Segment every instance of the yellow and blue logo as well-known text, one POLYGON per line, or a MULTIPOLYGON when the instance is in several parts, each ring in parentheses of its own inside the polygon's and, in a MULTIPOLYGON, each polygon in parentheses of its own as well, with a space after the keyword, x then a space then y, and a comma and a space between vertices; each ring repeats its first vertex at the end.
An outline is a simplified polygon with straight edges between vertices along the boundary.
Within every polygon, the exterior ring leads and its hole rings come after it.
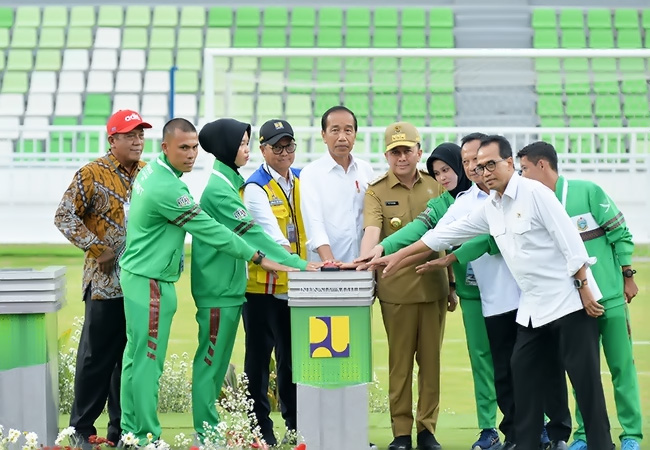
POLYGON ((310 356, 313 358, 327 358, 350 357, 350 339, 349 316, 323 316, 321 317, 309 317, 310 356))

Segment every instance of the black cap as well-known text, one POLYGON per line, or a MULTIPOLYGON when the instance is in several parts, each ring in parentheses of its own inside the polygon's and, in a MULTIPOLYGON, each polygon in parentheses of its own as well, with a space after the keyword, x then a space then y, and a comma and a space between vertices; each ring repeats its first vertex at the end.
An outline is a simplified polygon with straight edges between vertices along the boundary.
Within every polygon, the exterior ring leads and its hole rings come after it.
POLYGON ((275 145, 278 141, 284 137, 289 137, 294 138, 294 133, 292 127, 287 121, 279 119, 273 119, 264 123, 261 127, 259 133, 259 140, 260 144, 264 144, 275 145))

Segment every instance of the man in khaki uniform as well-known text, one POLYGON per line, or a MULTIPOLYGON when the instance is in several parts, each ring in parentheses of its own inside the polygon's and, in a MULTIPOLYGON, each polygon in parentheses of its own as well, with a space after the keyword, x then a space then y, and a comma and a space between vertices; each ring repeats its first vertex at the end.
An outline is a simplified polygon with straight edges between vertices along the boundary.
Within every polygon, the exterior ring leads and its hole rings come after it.
MULTIPOLYGON (((421 276, 416 273, 414 264, 403 268, 389 279, 378 278, 377 291, 389 344, 389 398, 392 427, 394 438, 388 450, 410 450, 412 446, 412 380, 414 355, 419 367, 418 378, 419 399, 417 407, 416 422, 418 448, 422 450, 438 450, 440 446, 434 435, 439 411, 440 383, 440 350, 449 293, 449 283, 446 271, 442 270, 421 276)), ((426 207, 427 201, 443 192, 443 187, 428 174, 416 168, 422 155, 419 133, 413 125, 405 122, 391 124, 385 131, 386 157, 390 167, 387 172, 369 184, 364 201, 364 235, 361 245, 361 254, 365 254, 384 238, 414 220, 426 207)))

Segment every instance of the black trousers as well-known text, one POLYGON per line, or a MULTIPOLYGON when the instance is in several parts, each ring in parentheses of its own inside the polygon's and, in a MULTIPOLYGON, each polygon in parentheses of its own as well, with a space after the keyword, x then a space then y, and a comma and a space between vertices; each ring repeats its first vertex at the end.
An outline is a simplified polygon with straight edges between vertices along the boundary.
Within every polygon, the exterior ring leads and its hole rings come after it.
POLYGON ((282 416, 288 429, 296 430, 296 386, 292 380, 291 343, 290 310, 287 301, 279 299, 270 294, 258 294, 246 293, 247 302, 244 304, 242 313, 244 326, 246 332, 244 370, 248 376, 250 396, 254 401, 253 409, 262 432, 268 443, 273 433, 273 423, 269 416, 271 409, 268 397, 269 371, 271 353, 275 347, 277 382, 282 416))
POLYGON ((120 388, 122 361, 126 340, 125 320, 123 298, 100 300, 90 300, 90 287, 84 295, 85 317, 80 339, 77 356, 74 391, 75 397, 71 409, 70 426, 74 426, 77 433, 85 438, 98 434, 94 424, 108 402, 109 421, 106 438, 117 445, 121 434, 121 425, 120 388))
POLYGON ((560 372, 565 369, 575 389, 577 402, 580 410, 587 412, 584 416, 587 444, 590 450, 612 450, 612 442, 600 372, 599 336, 597 319, 589 317, 584 310, 579 310, 538 328, 519 326, 511 360, 516 411, 515 424, 517 440, 517 448, 523 450, 535 450, 539 447, 540 426, 542 422, 545 408, 549 417, 555 417, 555 422, 549 428, 549 437, 557 439, 563 426, 558 424, 568 412, 568 397, 565 379, 560 383, 560 372), (546 400, 548 396, 553 396, 552 401, 546 400))

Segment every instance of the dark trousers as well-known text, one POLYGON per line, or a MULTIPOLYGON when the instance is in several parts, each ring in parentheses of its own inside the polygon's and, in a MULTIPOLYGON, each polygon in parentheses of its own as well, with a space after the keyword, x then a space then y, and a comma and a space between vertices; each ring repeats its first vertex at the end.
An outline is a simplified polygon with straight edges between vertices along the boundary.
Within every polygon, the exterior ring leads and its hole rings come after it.
POLYGON ((504 417, 498 426, 504 436, 506 442, 516 442, 516 438, 514 422, 515 418, 515 406, 512 376, 511 359, 517 335, 518 324, 516 322, 517 309, 509 312, 493 316, 485 317, 485 322, 494 368, 494 380, 497 403, 504 417))
POLYGON ((598 327, 597 319, 589 317, 584 310, 579 310, 538 328, 519 326, 511 360, 516 411, 515 424, 517 440, 517 448, 523 450, 533 450, 538 448, 541 429, 545 408, 549 417, 555 417, 555 423, 551 425, 548 434, 564 427, 558 423, 566 422, 564 418, 568 413, 568 397, 565 380, 561 384, 559 374, 563 367, 567 372, 576 392, 576 399, 581 411, 586 411, 585 426, 588 446, 590 450, 609 450, 613 448, 600 373, 600 361, 598 327), (550 396, 554 396, 552 402, 545 399, 550 396), (549 382, 549 375, 553 377, 549 382))
POLYGON ((279 393, 281 413, 287 428, 291 430, 296 430, 296 386, 292 380, 291 343, 290 310, 287 301, 279 299, 270 294, 258 294, 246 293, 247 302, 244 304, 242 316, 246 334, 245 341, 245 351, 244 370, 248 377, 250 395, 254 402, 253 409, 262 432, 268 443, 273 433, 273 423, 269 416, 271 409, 268 397, 269 371, 271 353, 275 347, 277 383, 279 393))
POLYGON ((95 422, 102 412, 108 400, 109 423, 106 438, 116 444, 119 440, 121 432, 120 422, 121 418, 120 395, 120 388, 122 361, 126 340, 125 320, 123 298, 100 300, 90 300, 90 287, 84 294, 85 316, 78 349, 74 387, 74 397, 69 424, 75 428, 76 432, 85 438, 97 434, 95 422))

